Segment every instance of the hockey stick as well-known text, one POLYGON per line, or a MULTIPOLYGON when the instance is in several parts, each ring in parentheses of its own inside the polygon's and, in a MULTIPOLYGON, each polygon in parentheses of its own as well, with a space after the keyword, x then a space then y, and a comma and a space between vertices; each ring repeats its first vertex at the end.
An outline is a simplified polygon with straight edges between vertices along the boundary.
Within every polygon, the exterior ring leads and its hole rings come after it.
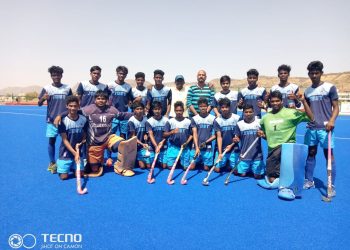
POLYGON ((194 164, 197 157, 198 156, 194 156, 194 157, 187 168, 181 180, 181 184, 183 185, 187 184, 187 180, 186 177, 192 164, 194 164))
MULTIPOLYGON (((81 195, 86 194, 88 190, 87 190, 86 186, 84 189, 82 189, 81 184, 81 173, 80 166, 81 162, 80 160, 80 155, 79 158, 79 160, 76 161, 76 179, 77 193, 81 195)), ((83 142, 79 143, 77 143, 75 148, 77 153, 79 154, 80 150, 79 149, 80 146, 83 142)))
POLYGON ((149 184, 153 184, 155 182, 155 178, 153 177, 153 173, 156 163, 159 153, 159 152, 155 154, 155 157, 151 166, 150 172, 149 172, 148 176, 147 181, 149 184))
POLYGON ((222 159, 228 150, 227 151, 227 146, 222 155, 222 158, 217 160, 215 164, 213 165, 205 178, 203 179, 202 184, 206 186, 210 185, 209 184, 209 181, 208 180, 210 176, 214 169, 217 165, 222 159))
POLYGON ((173 180, 172 181, 172 177, 176 167, 177 163, 180 158, 181 155, 184 148, 184 147, 181 146, 181 148, 173 165, 171 169, 167 179, 167 183, 170 185, 172 185, 176 182, 173 180))
POLYGON ((331 160, 332 162, 331 156, 332 158, 331 149, 331 131, 329 131, 328 134, 328 151, 327 168, 327 197, 322 195, 322 200, 326 202, 331 202, 332 198, 332 165, 331 160))
POLYGON ((234 170, 238 165, 246 156, 253 147, 257 142, 259 139, 259 138, 258 136, 248 148, 244 154, 242 156, 241 154, 239 159, 226 178, 224 184, 227 185, 229 184, 229 181, 230 177, 234 171, 234 170))

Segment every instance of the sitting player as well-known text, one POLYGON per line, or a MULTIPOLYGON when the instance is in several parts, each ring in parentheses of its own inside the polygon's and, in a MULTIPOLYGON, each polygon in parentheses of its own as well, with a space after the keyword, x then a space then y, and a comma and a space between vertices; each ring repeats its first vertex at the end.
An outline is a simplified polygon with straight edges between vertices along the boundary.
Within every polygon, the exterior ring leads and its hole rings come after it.
POLYGON ((141 169, 145 169, 147 167, 145 166, 150 167, 150 154, 148 150, 147 138, 146 129, 146 123, 147 119, 144 113, 145 109, 145 107, 143 103, 139 102, 134 102, 132 106, 134 113, 134 114, 128 121, 128 129, 129 137, 137 136, 137 158, 138 164, 141 169))
MULTIPOLYGON (((78 115, 79 105, 79 101, 78 97, 74 96, 68 96, 66 99, 66 104, 68 115, 63 118, 58 128, 58 131, 62 138, 59 153, 59 158, 57 161, 57 171, 61 180, 66 180, 71 169, 76 169, 76 162, 80 160, 80 154, 76 150, 76 144, 81 143, 85 140, 86 135, 85 133, 87 126, 87 119, 82 115, 78 115)), ((84 169, 83 162, 84 161, 80 161, 81 163, 80 169, 84 169)))
POLYGON ((162 106, 160 102, 154 100, 151 107, 153 113, 153 117, 149 118, 146 123, 146 132, 148 133, 148 137, 150 154, 150 162, 153 162, 155 155, 155 153, 159 153, 157 160, 161 164, 163 169, 167 168, 167 160, 166 156, 167 150, 167 145, 166 141, 163 137, 163 133, 165 125, 168 120, 167 118, 161 115, 162 111, 162 106))
POLYGON ((200 113, 191 118, 191 125, 193 136, 194 144, 192 144, 191 158, 197 157, 194 164, 190 165, 190 169, 194 169, 198 163, 203 163, 204 170, 208 171, 211 166, 212 168, 213 162, 213 156, 212 141, 216 139, 216 137, 213 133, 213 125, 215 117, 208 113, 208 99, 204 98, 200 98, 198 101, 199 112, 200 113))
POLYGON ((167 161, 169 167, 173 165, 182 147, 183 149, 180 159, 180 163, 183 168, 189 166, 190 147, 188 145, 191 141, 193 137, 191 133, 190 125, 191 127, 191 121, 183 116, 184 110, 184 103, 180 101, 174 103, 174 107, 176 116, 168 121, 165 126, 163 136, 164 138, 168 138, 167 161))
POLYGON ((232 113, 230 108, 231 102, 228 98, 224 98, 219 100, 219 104, 221 113, 221 117, 216 118, 214 122, 214 129, 216 133, 217 138, 216 153, 216 161, 220 160, 220 161, 213 171, 220 172, 220 168, 225 167, 228 160, 231 168, 231 169, 235 167, 239 154, 239 147, 237 143, 233 145, 233 139, 235 135, 235 129, 240 118, 238 115, 232 113), (226 151, 225 155, 223 156, 223 151, 226 151))
MULTIPOLYGON (((235 133, 236 135, 233 141, 241 143, 241 154, 244 154, 257 137, 257 131, 260 130, 260 120, 255 117, 254 112, 253 106, 249 104, 245 104, 243 108, 243 114, 244 120, 239 121, 237 124, 235 133)), ((261 145, 261 139, 259 139, 254 146, 240 162, 237 167, 237 174, 243 177, 251 170, 253 173, 255 179, 261 179, 265 172, 265 166, 263 161, 263 157, 261 145)))

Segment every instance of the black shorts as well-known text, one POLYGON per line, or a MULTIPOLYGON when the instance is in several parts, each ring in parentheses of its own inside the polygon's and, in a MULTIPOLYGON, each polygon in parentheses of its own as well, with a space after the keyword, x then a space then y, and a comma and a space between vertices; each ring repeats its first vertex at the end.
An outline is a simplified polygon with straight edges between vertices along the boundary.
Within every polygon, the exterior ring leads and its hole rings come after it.
POLYGON ((266 164, 266 174, 268 177, 272 177, 279 178, 280 174, 281 155, 281 145, 280 145, 269 152, 267 157, 266 164))

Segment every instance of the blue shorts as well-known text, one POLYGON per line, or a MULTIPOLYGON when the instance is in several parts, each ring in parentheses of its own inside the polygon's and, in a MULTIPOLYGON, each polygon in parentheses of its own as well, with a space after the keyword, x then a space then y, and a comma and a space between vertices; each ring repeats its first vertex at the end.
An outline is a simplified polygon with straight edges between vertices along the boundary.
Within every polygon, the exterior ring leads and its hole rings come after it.
POLYGON ((126 120, 119 120, 114 118, 112 121, 112 133, 117 134, 117 133, 119 129, 120 134, 124 134, 127 135, 128 133, 128 121, 126 120))
MULTIPOLYGON (((157 161, 158 162, 160 162, 162 164, 167 164, 167 150, 161 150, 158 156, 157 161)), ((152 165, 155 156, 155 152, 154 151, 150 151, 151 155, 150 156, 151 163, 152 165)))
MULTIPOLYGON (((204 166, 208 166, 209 167, 213 166, 213 156, 214 156, 213 152, 211 148, 207 148, 209 149, 200 150, 200 153, 198 157, 196 158, 195 163, 197 164, 202 162, 204 166)), ((190 153, 190 158, 193 159, 195 154, 195 149, 192 149, 190 153)))
POLYGON ((151 164, 152 163, 150 155, 149 157, 145 157, 147 150, 143 148, 139 149, 138 148, 137 155, 137 160, 140 161, 141 161, 147 164, 151 164))
MULTIPOLYGON (((304 144, 305 144, 309 146, 314 146, 320 144, 321 147, 325 149, 329 148, 328 147, 328 133, 327 131, 323 129, 321 130, 317 130, 307 129, 305 135, 304 140, 304 144)), ((334 148, 334 131, 332 132, 331 143, 331 148, 334 148)))
MULTIPOLYGON (((60 174, 69 173, 71 169, 74 170, 76 169, 76 164, 74 160, 68 159, 57 159, 56 163, 57 165, 57 172, 60 174)), ((81 159, 80 164, 80 170, 84 170, 84 164, 83 159, 81 159)))
MULTIPOLYGON (((166 158, 167 156, 167 166, 171 167, 174 164, 178 154, 180 150, 180 147, 179 147, 172 145, 169 144, 167 151, 166 158)), ((184 167, 188 167, 190 163, 190 149, 191 148, 187 147, 183 149, 181 156, 179 160, 180 164, 184 167)))
MULTIPOLYGON (((226 166, 227 161, 229 161, 230 167, 233 168, 235 167, 236 163, 237 162, 239 157, 239 153, 231 152, 232 153, 227 153, 223 156, 222 160, 218 163, 216 167, 222 168, 222 167, 226 166)), ((215 157, 215 163, 217 160, 218 156, 218 152, 216 152, 215 157)))
POLYGON ((248 172, 251 169, 253 173, 254 174, 259 175, 263 175, 265 172, 265 165, 263 160, 257 160, 253 161, 249 160, 251 161, 240 161, 237 167, 237 170, 239 174, 243 174, 248 172))
POLYGON ((51 123, 47 123, 46 132, 46 137, 57 137, 58 133, 58 129, 51 123))

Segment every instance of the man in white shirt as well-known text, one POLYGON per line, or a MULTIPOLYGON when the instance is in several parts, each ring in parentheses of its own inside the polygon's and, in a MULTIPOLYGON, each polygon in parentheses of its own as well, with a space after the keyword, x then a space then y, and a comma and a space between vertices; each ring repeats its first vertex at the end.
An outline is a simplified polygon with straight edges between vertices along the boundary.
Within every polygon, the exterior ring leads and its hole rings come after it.
MULTIPOLYGON (((172 103, 175 103, 178 101, 182 101, 185 105, 186 104, 188 88, 184 86, 185 82, 184 77, 181 75, 177 75, 175 78, 175 82, 176 88, 172 87, 172 103)), ((174 109, 174 105, 172 104, 169 116, 171 117, 175 117, 176 115, 174 109)), ((184 117, 188 117, 188 113, 186 105, 185 107, 184 113, 183 115, 184 117)))

